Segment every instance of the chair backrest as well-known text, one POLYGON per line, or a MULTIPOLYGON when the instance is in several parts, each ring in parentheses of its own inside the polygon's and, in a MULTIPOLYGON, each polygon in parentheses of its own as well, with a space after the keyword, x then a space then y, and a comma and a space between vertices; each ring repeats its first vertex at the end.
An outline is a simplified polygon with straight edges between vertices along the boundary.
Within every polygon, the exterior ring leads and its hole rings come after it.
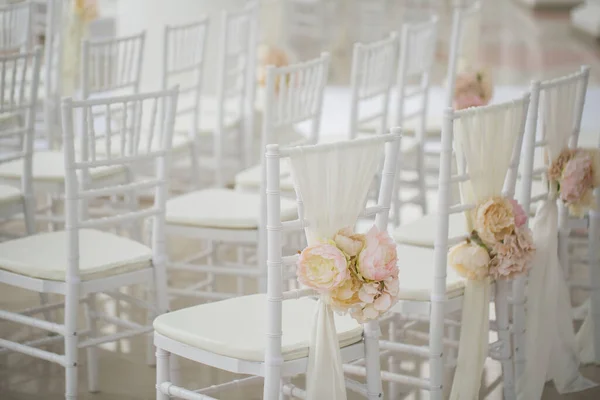
POLYGON ((400 53, 398 71, 396 82, 397 92, 397 107, 395 121, 395 126, 404 126, 407 120, 418 118, 420 123, 416 134, 418 138, 422 138, 426 130, 431 71, 434 63, 437 43, 438 18, 434 16, 425 22, 407 23, 403 25, 400 43, 400 53), (405 108, 405 102, 410 98, 421 96, 418 108, 407 112, 405 108), (409 88, 408 82, 418 81, 418 88, 409 88))
POLYGON ((235 11, 223 11, 222 16, 222 25, 220 41, 220 53, 217 68, 217 124, 213 133, 214 154, 216 155, 216 178, 218 186, 223 183, 220 172, 223 168, 221 163, 225 136, 224 131, 226 117, 233 115, 242 119, 245 126, 238 133, 238 147, 243 150, 244 158, 249 159, 251 155, 251 135, 253 135, 253 116, 255 104, 257 49, 258 21, 259 8, 256 2, 249 2, 243 9, 235 11), (246 134, 246 139, 242 136, 246 134))
POLYGON ((5 54, 12 52, 26 51, 31 50, 33 29, 32 25, 33 21, 33 4, 29 1, 22 1, 24 2, 10 3, 0 5, 0 51, 5 54))
POLYGON ((353 14, 352 18, 353 24, 353 28, 351 32, 353 40, 358 42, 367 43, 377 41, 384 39, 388 31, 387 26, 387 22, 390 11, 389 0, 353 0, 352 8, 353 14))
MULTIPOLYGON (((446 279, 446 254, 449 246, 466 238, 448 238, 448 229, 450 214, 465 213, 470 229, 472 225, 470 211, 475 208, 477 202, 489 196, 503 195, 511 198, 514 196, 523 144, 530 95, 526 94, 520 99, 500 104, 482 107, 475 107, 460 111, 446 110, 443 124, 439 184, 439 209, 438 228, 435 239, 436 265, 435 277, 446 279), (459 204, 451 204, 451 184, 459 183, 461 190, 461 200, 459 204), (454 147, 456 154, 457 174, 452 174, 452 157, 454 147)), ((445 295, 443 291, 436 295, 445 295)))
POLYGON ((165 91, 97 99, 80 100, 64 99, 62 107, 64 154, 66 173, 65 179, 66 195, 66 230, 68 231, 69 261, 67 280, 75 278, 79 275, 78 231, 82 229, 103 227, 127 223, 140 223, 148 218, 153 218, 153 233, 152 246, 156 262, 164 268, 165 246, 165 206, 167 197, 169 156, 172 143, 178 88, 165 91), (118 195, 138 196, 144 190, 155 190, 154 203, 150 208, 129 210, 106 217, 90 217, 87 212, 87 206, 89 202, 102 197, 118 195), (140 112, 149 111, 149 125, 146 129, 147 135, 140 135, 140 130, 122 129, 119 134, 103 136, 106 151, 96 151, 100 142, 96 136, 95 125, 100 122, 106 126, 111 127, 111 115, 126 109, 136 109, 140 112), (101 188, 95 188, 91 185, 90 170, 99 167, 117 167, 127 169, 140 163, 154 164, 155 175, 142 181, 123 183, 110 182, 101 188), (80 120, 78 125, 82 127, 78 141, 74 138, 76 119, 80 120), (166 107, 166 112, 162 113, 157 112, 160 107, 166 107), (158 120, 160 115, 165 116, 163 121, 158 120))
POLYGON ((367 44, 357 43, 354 46, 351 76, 351 90, 350 139, 355 138, 363 125, 378 120, 378 133, 383 133, 387 130, 390 93, 392 89, 398 50, 398 36, 394 33, 386 39, 367 44))
POLYGON ((479 51, 479 40, 481 24, 481 5, 478 0, 467 6, 463 5, 464 0, 460 0, 454 8, 453 16, 452 29, 450 40, 449 56, 446 83, 446 98, 445 107, 452 107, 456 77, 460 69, 465 66, 477 67, 479 51))
POLYGON ((312 60, 278 68, 271 66, 267 67, 267 72, 261 148, 265 148, 267 144, 276 143, 276 130, 309 121, 311 125, 308 141, 317 144, 321 119, 324 90, 327 83, 330 58, 329 53, 323 53, 320 57, 312 60))
POLYGON ((527 211, 531 203, 547 198, 548 192, 531 197, 531 185, 526 184, 540 175, 547 183, 547 169, 552 162, 565 147, 577 147, 590 69, 588 66, 582 66, 578 72, 554 79, 543 81, 533 81, 531 85, 531 105, 528 118, 527 135, 533 138, 524 149, 523 167, 521 173, 522 179, 521 196, 520 201, 527 211), (543 167, 534 168, 536 156, 543 157, 543 167))
POLYGON ((338 229, 354 225, 362 209, 364 215, 376 215, 376 225, 380 231, 386 231, 391 197, 399 154, 400 136, 399 130, 394 129, 394 134, 377 136, 369 138, 336 143, 293 147, 280 150, 278 145, 268 145, 266 155, 268 172, 267 185, 267 205, 268 215, 267 226, 268 270, 267 296, 268 300, 266 365, 276 365, 272 362, 281 358, 282 300, 315 295, 315 291, 311 289, 300 289, 283 292, 283 281, 296 264, 299 255, 282 257, 282 232, 290 230, 312 229, 329 232, 333 235, 338 229), (298 202, 299 220, 282 222, 280 211, 280 161, 282 157, 290 157, 298 202), (376 206, 364 209, 365 200, 380 163, 385 146, 385 155, 379 199, 376 206), (324 181, 336 183, 327 189, 321 186, 324 181), (325 220, 329 220, 327 226, 320 225, 325 220), (344 198, 343 205, 335 201, 344 198), (348 200, 345 195, 355 196, 348 200))
POLYGON ((35 121, 37 106, 38 87, 40 78, 41 54, 41 49, 37 48, 33 51, 0 56, 0 101, 0 164, 20 159, 23 159, 23 170, 21 183, 23 195, 33 199, 32 160, 34 146, 35 121))
POLYGON ((119 91, 119 94, 139 94, 141 79, 141 71, 143 59, 145 42, 145 31, 135 35, 106 39, 84 40, 82 45, 81 93, 83 100, 95 95, 119 91))
POLYGON ((335 19, 334 18, 337 8, 336 0, 317 0, 313 1, 299 0, 284 0, 284 16, 285 30, 288 41, 292 41, 306 39, 319 42, 322 47, 326 45, 333 36, 335 19))
POLYGON ((191 23, 174 26, 166 26, 164 30, 164 40, 162 82, 162 90, 166 90, 174 84, 179 84, 180 88, 177 116, 191 115, 189 134, 193 137, 197 132, 200 115, 200 110, 202 83, 209 24, 209 18, 203 18, 191 23))

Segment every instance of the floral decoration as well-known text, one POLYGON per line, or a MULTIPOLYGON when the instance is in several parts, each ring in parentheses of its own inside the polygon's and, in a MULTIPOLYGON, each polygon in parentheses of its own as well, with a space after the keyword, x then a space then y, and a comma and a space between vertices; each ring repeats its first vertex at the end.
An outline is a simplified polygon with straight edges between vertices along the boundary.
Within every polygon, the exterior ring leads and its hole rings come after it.
POLYGON ((590 209, 594 208, 595 200, 594 193, 594 189, 600 187, 600 150, 596 149, 590 149, 579 148, 575 149, 564 149, 550 166, 548 170, 548 178, 550 182, 555 183, 559 193, 559 197, 568 207, 570 212, 576 216, 582 216, 590 209))
POLYGON ((326 240, 306 248, 301 252, 297 265, 297 273, 299 282, 320 292, 337 312, 349 313, 353 318, 362 323, 375 319, 388 310, 396 303, 399 289, 396 245, 387 232, 381 232, 374 226, 365 234, 354 233, 351 228, 344 228, 338 231, 331 240, 326 240))
POLYGON ((454 109, 459 110, 474 107, 488 105, 493 95, 493 85, 491 75, 486 69, 468 69, 456 77, 454 95, 454 109))
POLYGON ((448 264, 454 268, 459 275, 471 280, 483 280, 490 276, 496 279, 511 279, 528 271, 532 263, 535 249, 531 232, 527 225, 527 215, 519 203, 514 200, 503 197, 492 197, 479 203, 472 213, 474 229, 469 237, 463 242, 451 248, 448 254, 448 264))
POLYGON ((98 17, 98 7, 97 0, 75 0, 75 11, 79 16, 81 18, 85 21, 92 21, 98 17))
MULTIPOLYGON (((290 60, 288 54, 283 50, 278 48, 265 45, 261 45, 258 50, 257 55, 258 60, 257 79, 259 86, 266 86, 266 69, 268 66, 283 67, 290 64, 290 60)), ((279 91, 279 80, 275 83, 276 91, 279 91)), ((289 82, 289 75, 288 80, 289 82)))

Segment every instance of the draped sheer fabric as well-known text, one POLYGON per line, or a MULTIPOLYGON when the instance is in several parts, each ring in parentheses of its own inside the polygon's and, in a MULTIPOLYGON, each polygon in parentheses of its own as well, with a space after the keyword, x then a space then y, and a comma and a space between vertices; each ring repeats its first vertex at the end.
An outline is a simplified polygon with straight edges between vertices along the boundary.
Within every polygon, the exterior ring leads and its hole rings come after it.
MULTIPOLYGON (((319 152, 295 153, 291 155, 290 160, 293 178, 304 204, 304 217, 310 226, 305 230, 309 246, 321 240, 331 238, 340 229, 348 226, 353 227, 365 204, 370 187, 382 158, 384 141, 341 148, 334 145, 319 152)), ((312 334, 310 339, 309 360, 306 379, 307 385, 307 399, 346 400, 346 393, 339 346, 332 311, 325 298, 320 298, 313 323, 312 334)))
MULTIPOLYGON (((568 288, 558 256, 558 222, 557 187, 551 186, 548 198, 539 206, 532 225, 534 241, 537 251, 529 277, 527 300, 526 341, 526 365, 524 374, 517 378, 517 395, 519 400, 540 399, 546 381, 552 380, 558 392, 562 394, 584 390, 594 386, 594 383, 582 377, 579 372, 580 360, 572 321, 570 297, 568 288)), ((562 85, 547 89, 541 93, 541 123, 542 137, 547 140, 545 165, 550 165, 569 144, 572 133, 578 84, 574 84, 562 85)))
MULTIPOLYGON (((456 151, 459 162, 465 163, 471 179, 461 185, 461 195, 463 204, 476 204, 492 196, 500 196, 502 192, 515 148, 520 147, 519 139, 522 126, 524 107, 520 101, 517 107, 511 104, 491 111, 481 110, 461 117, 456 123, 456 151)), ((479 281, 469 280, 466 285, 463 304, 460 341, 457 365, 450 398, 451 400, 478 399, 481 380, 481 376, 488 349, 490 284, 489 280, 479 281)), ((474 227, 470 212, 465 212, 469 228, 474 227)))

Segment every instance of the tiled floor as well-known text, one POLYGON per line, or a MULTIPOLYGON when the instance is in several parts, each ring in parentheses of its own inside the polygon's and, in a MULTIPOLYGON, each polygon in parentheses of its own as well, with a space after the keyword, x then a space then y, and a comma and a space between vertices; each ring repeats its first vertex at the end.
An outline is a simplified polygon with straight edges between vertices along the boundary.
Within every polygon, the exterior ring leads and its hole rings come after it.
MULTIPOLYGON (((497 92, 503 97, 524 89, 531 78, 538 77, 547 78, 573 71, 583 62, 592 66, 590 83, 593 87, 600 83, 600 46, 580 39, 574 36, 568 22, 568 14, 563 11, 548 11, 530 12, 506 0, 485 2, 482 38, 482 60, 493 67, 496 83, 504 87, 497 92)), ((85 354, 81 354, 82 366, 80 373, 80 400, 146 400, 154 398, 154 369, 146 365, 146 350, 143 337, 103 346, 100 352, 100 393, 89 394, 86 387, 85 354)), ((0 400, 26 400, 33 399, 56 400, 63 398, 63 371, 61 367, 26 356, 15 354, 8 355, 0 353, 0 400)), ((333 83, 338 88, 329 90, 325 106, 324 125, 329 129, 335 128, 343 117, 336 106, 344 92, 348 77, 348 51, 341 51, 336 57, 333 67, 333 83)), ((229 374, 183 362, 183 380, 190 388, 204 386, 224 381, 229 378, 229 374)), ((38 304, 38 296, 0 284, 0 309, 17 310, 38 304)), ((439 64, 435 72, 435 81, 439 86, 443 81, 449 25, 449 11, 441 5, 443 28, 440 35, 439 64)), ((588 98, 583 125, 600 133, 600 122, 595 111, 600 109, 600 91, 591 88, 588 98)), ((26 340, 34 334, 33 330, 16 328, 12 323, 0 322, 0 338, 26 340)), ((549 385, 545 391, 543 399, 600 399, 600 388, 581 393, 561 396, 549 385)), ((101 303, 107 312, 131 316, 134 320, 143 321, 144 315, 123 305, 118 306, 112 301, 105 300, 101 303)), ((228 391, 220 399, 256 400, 260 398, 260 388, 228 391)), ((197 244, 193 242, 177 240, 169 242, 171 255, 180 256, 189 253, 197 244)), ((486 384, 498 379, 499 366, 496 362, 488 361, 485 374, 486 384)), ((584 374, 600 382, 600 367, 590 366, 582 369, 584 374)), ((484 398, 501 399, 501 387, 497 386, 484 398)), ((276 30, 270 29, 267 39, 275 44, 280 36, 276 30)), ((407 360, 402 366, 414 370, 422 369, 424 365, 417 365, 411 360, 407 360)), ((398 7, 390 14, 389 25, 402 13, 398 7)), ((127 0, 106 0, 99 2, 114 10, 114 2, 127 0)), ((275 11, 268 4, 263 11, 264 15, 273 17, 275 11)), ((192 279, 188 276, 176 276, 173 280, 181 282, 192 279)), ((405 398, 426 399, 427 395, 412 394, 405 398)), ((233 282, 223 281, 223 285, 232 287, 233 282)), ((174 307, 184 306, 184 302, 177 302, 174 307)), ((60 351, 60 345, 52 349, 60 351)), ((350 48, 346 42, 342 47, 350 48)))

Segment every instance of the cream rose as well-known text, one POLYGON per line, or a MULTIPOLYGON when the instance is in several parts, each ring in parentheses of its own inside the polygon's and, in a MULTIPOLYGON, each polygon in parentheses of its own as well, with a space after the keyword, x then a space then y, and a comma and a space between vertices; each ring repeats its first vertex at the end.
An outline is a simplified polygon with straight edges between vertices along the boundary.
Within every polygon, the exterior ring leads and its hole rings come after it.
POLYGON ((337 247, 347 255, 347 256, 352 257, 357 256, 363 248, 365 241, 365 236, 363 235, 354 233, 351 228, 347 227, 340 230, 334 237, 334 241, 337 247))
POLYGON ((460 276, 473 280, 484 280, 489 274, 489 269, 490 257, 487 250, 481 246, 473 242, 469 241, 458 244, 450 249, 448 255, 448 264, 457 271, 460 276))
POLYGON ((496 243, 501 240, 507 235, 512 233, 515 228, 515 218, 512 204, 509 199, 502 197, 492 197, 476 207, 473 213, 473 222, 474 228, 484 244, 491 247, 496 243))

